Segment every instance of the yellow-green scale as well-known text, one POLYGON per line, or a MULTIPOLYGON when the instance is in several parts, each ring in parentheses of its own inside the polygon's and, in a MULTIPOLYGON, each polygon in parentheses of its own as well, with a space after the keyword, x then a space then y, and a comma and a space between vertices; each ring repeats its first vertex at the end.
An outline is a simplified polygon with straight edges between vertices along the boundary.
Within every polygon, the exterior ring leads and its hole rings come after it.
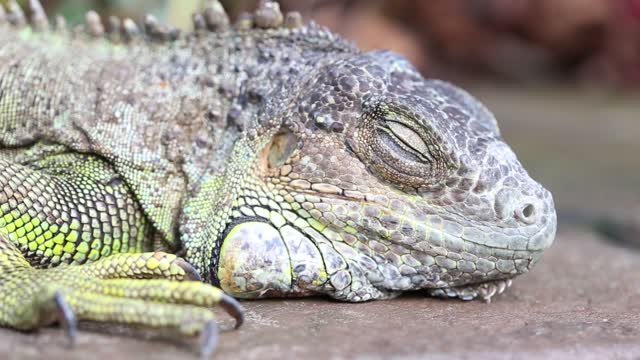
POLYGON ((44 164, 57 167, 50 171, 32 170, 20 165, 14 165, 3 162, 2 166, 15 166, 15 170, 0 176, 1 190, 0 197, 0 229, 26 256, 35 266, 48 267, 63 263, 75 263, 80 264, 116 253, 124 252, 137 253, 149 250, 150 244, 149 237, 150 227, 141 210, 124 185, 109 186, 103 180, 117 176, 103 161, 90 158, 78 159, 78 155, 60 155, 56 160, 47 159, 44 164))

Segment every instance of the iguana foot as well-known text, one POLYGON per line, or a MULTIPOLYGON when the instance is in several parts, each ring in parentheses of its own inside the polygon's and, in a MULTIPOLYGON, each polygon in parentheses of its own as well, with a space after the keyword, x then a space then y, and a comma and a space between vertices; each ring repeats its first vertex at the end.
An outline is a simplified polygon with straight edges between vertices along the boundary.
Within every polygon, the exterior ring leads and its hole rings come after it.
POLYGON ((458 298, 462 300, 469 300, 480 299, 488 303, 490 303, 493 296, 503 293, 506 289, 510 287, 512 283, 512 279, 507 279, 505 280, 499 280, 467 286, 431 289, 428 290, 430 296, 445 298, 458 298))
POLYGON ((90 264, 61 266, 50 269, 37 269, 31 266, 12 243, 8 242, 4 235, 0 233, 0 324, 23 330, 31 330, 59 321, 67 330, 68 335, 72 341, 76 331, 76 319, 137 326, 167 331, 189 337, 198 335, 202 337, 201 353, 205 356, 213 351, 217 343, 218 331, 213 312, 209 308, 219 304, 236 319, 236 327, 240 326, 243 320, 242 310, 237 301, 214 286, 197 281, 190 281, 198 278, 197 273, 187 262, 173 255, 160 252, 136 254, 116 254, 90 264))

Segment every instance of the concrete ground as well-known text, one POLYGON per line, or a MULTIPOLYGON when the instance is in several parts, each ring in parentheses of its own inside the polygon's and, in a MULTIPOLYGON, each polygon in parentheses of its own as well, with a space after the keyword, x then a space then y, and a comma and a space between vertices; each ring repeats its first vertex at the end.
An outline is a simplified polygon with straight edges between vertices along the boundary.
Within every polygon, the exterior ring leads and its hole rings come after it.
MULTIPOLYGON (((505 137, 533 176, 553 191, 560 214, 560 225, 556 242, 533 271, 515 280, 512 288, 489 304, 425 298, 415 293, 392 300, 357 304, 337 303, 326 299, 278 300, 244 302, 248 320, 240 330, 223 332, 216 358, 249 359, 380 359, 385 358, 408 359, 640 359, 640 251, 613 244, 592 231, 590 221, 599 217, 625 218, 631 208, 640 209, 640 140, 640 101, 616 96, 542 90, 516 91, 478 88, 474 91, 497 115, 505 137)), ((0 329, 0 358, 19 359, 157 359, 196 358, 194 344, 173 344, 82 331, 75 348, 69 350, 60 329, 48 328, 33 335, 0 329)), ((233 322, 225 316, 222 326, 228 329, 233 322)))

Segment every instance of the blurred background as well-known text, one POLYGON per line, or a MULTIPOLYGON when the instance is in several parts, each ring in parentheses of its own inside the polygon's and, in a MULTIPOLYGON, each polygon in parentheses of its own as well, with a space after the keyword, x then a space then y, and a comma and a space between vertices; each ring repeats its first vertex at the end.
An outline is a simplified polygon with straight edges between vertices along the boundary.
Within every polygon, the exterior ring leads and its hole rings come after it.
MULTIPOLYGON (((556 81, 583 86, 634 89, 640 88, 640 0, 431 0, 427 1, 405 0, 280 0, 281 7, 286 10, 298 10, 306 16, 353 40, 363 49, 386 48, 403 53, 421 70, 433 76, 463 80, 479 78, 497 81, 534 83, 556 81)), ((175 25, 185 28, 190 27, 190 14, 200 6, 200 0, 42 0, 50 14, 62 13, 73 23, 81 22, 86 11, 94 9, 100 13, 139 18, 149 11, 175 25)), ((254 9, 257 0, 222 0, 232 16, 254 9)))
MULTIPOLYGON (((352 40, 363 49, 391 49, 407 56, 425 76, 445 79, 461 85, 479 98, 496 114, 504 136, 531 174, 553 191, 559 212, 560 227, 573 224, 594 229, 630 247, 640 247, 640 0, 281 0, 283 10, 298 10, 308 20, 313 20, 352 40)), ((93 9, 104 15, 116 15, 140 20, 147 11, 174 25, 187 29, 191 27, 191 14, 202 6, 199 0, 43 0, 49 15, 62 14, 72 23, 82 23, 86 11, 93 9)), ((232 17, 255 8, 256 0, 222 0, 232 17)))

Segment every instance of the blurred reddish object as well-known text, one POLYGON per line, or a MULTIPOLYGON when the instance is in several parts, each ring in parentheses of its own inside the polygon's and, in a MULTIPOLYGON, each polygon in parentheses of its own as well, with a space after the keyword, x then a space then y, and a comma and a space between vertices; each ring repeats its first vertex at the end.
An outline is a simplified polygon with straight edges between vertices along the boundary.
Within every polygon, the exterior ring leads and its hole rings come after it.
POLYGON ((582 83, 640 87, 640 0, 434 0, 422 1, 408 0, 382 1, 347 0, 343 1, 302 1, 284 0, 284 7, 290 9, 317 8, 307 12, 320 23, 353 40, 364 49, 387 48, 403 53, 423 71, 427 69, 427 75, 447 78, 471 76, 490 76, 519 81, 538 81, 551 79, 576 80, 582 83))
POLYGON ((629 8, 630 8, 630 12, 632 15, 634 17, 639 20, 640 20, 640 0, 628 0, 629 8))
MULTIPOLYGON (((363 50, 385 49, 404 54, 419 70, 425 71, 427 67, 426 55, 417 33, 384 15, 378 2, 374 1, 358 2, 354 6, 346 7, 342 4, 330 4, 314 10, 312 16, 314 21, 342 35, 356 43, 363 50)), ((290 1, 294 7, 298 2, 290 1)))
POLYGON ((614 0, 613 15, 607 29, 607 33, 602 48, 589 59, 580 70, 580 78, 588 83, 596 85, 606 84, 616 86, 632 87, 636 88, 640 87, 640 0, 614 0))

